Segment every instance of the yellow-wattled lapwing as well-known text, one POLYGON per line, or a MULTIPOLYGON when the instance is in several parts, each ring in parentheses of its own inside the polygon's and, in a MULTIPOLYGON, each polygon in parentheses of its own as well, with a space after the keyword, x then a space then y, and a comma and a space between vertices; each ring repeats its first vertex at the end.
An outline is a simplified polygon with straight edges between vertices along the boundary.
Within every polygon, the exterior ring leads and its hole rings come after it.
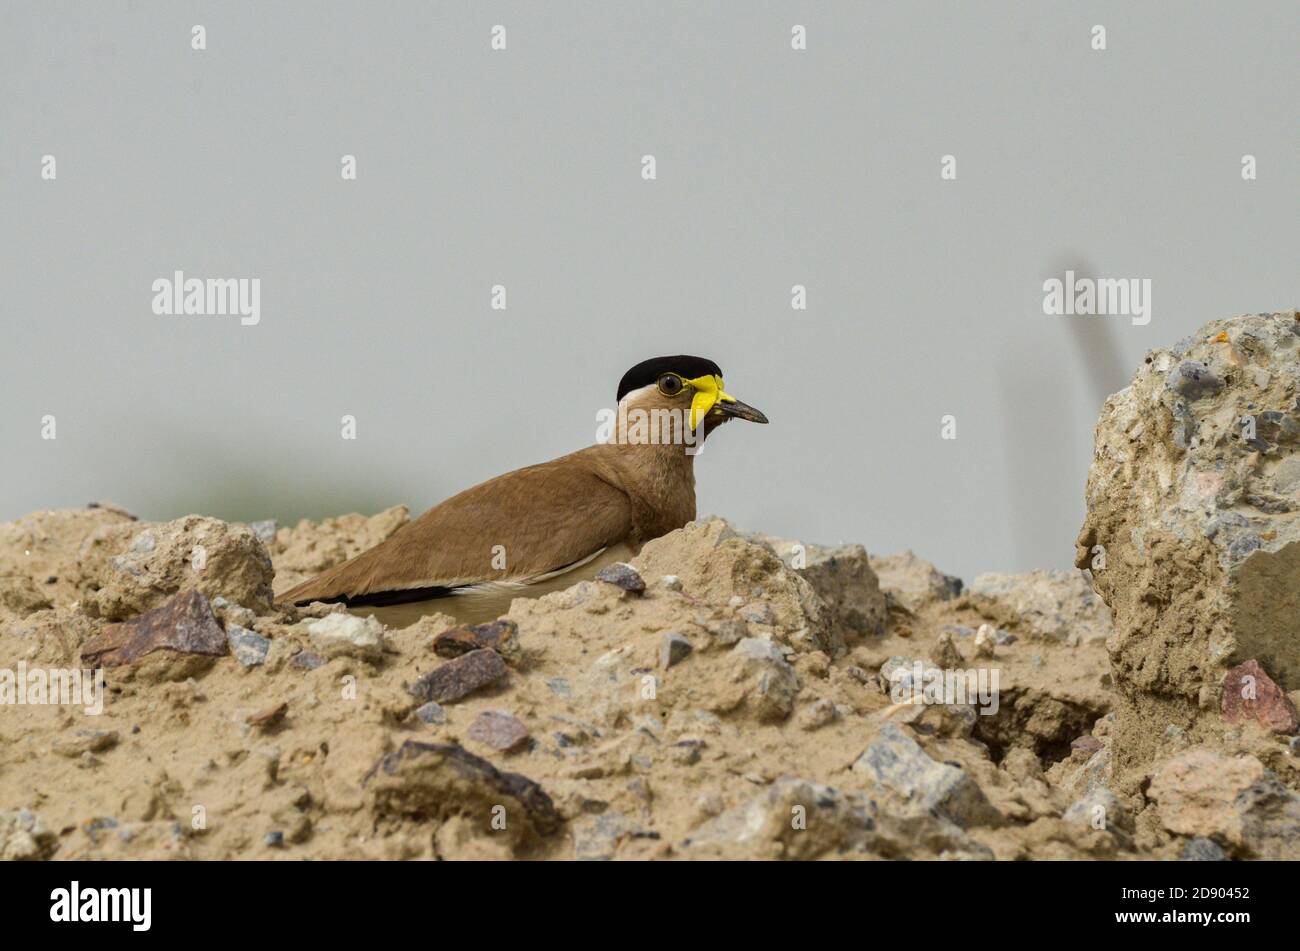
POLYGON ((645 542, 679 528, 696 517, 694 455, 711 430, 733 418, 767 423, 765 415, 724 392, 721 369, 710 359, 681 355, 648 359, 629 370, 618 385, 618 408, 607 440, 549 462, 518 469, 472 487, 434 507, 378 545, 277 597, 281 603, 342 602, 351 609, 408 605, 403 611, 380 618, 399 625, 436 610, 451 614, 466 623, 504 614, 514 597, 539 595, 593 576, 602 566, 631 557, 645 542))

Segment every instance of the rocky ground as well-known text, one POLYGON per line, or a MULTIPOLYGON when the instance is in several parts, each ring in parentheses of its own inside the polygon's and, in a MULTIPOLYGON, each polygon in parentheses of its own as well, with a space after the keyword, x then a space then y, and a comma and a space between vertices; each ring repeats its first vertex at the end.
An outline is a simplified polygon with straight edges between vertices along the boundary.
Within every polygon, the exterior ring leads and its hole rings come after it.
POLYGON ((631 563, 537 600, 517 600, 502 620, 469 628, 438 614, 401 629, 335 607, 277 608, 277 592, 384 539, 408 520, 405 508, 287 527, 230 524, 199 516, 148 524, 110 506, 36 513, 0 528, 0 853, 4 858, 707 858, 1196 859, 1300 857, 1300 761, 1295 704, 1300 677, 1291 528, 1300 480, 1291 474, 1292 431, 1300 436, 1300 321, 1291 313, 1221 320, 1172 350, 1152 352, 1131 387, 1111 398, 1100 420, 1077 571, 979 576, 966 585, 910 553, 876 558, 856 544, 834 548, 738 532, 721 519, 701 520, 647 545, 631 563), (103 667, 103 713, 68 704, 18 704, 12 671, 103 667), (992 694, 936 698, 923 689, 945 670, 998 680, 992 694), (1259 423, 1244 441, 1236 418, 1254 413, 1259 423))

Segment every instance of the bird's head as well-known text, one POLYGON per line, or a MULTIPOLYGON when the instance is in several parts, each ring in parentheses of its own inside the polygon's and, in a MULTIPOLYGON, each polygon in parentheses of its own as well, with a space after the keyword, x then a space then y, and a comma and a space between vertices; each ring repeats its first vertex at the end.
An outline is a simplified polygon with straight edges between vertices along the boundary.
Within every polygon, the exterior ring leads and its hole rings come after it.
POLYGON ((717 426, 734 418, 767 424, 767 417, 759 410, 740 401, 725 391, 722 372, 715 362, 701 357, 679 355, 654 358, 641 362, 625 373, 618 387, 620 410, 631 414, 639 411, 653 417, 666 410, 675 418, 679 418, 687 432, 686 441, 701 440, 717 426))

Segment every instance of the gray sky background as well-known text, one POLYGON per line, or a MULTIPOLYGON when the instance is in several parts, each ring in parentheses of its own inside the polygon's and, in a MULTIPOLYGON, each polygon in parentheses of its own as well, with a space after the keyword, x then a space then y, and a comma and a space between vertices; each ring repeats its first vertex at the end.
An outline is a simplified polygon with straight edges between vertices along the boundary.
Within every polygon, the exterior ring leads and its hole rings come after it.
POLYGON ((769 413, 772 426, 728 425, 697 464, 700 511, 724 514, 742 527, 886 552, 907 547, 962 575, 1070 564, 1100 399, 1124 385, 1148 348, 1170 344, 1212 318, 1299 304, 1300 90, 1294 56, 1300 9, 1294 1, 1221 3, 24 3, 0 4, 0 227, 4 371, 0 379, 0 518, 106 498, 158 520, 196 511, 232 519, 317 517, 405 502, 418 511, 484 478, 587 446, 625 368, 648 356, 686 351, 717 359, 732 393, 769 413), (1153 280, 1152 322, 1044 316, 1041 283, 1065 270, 1153 280), (192 277, 260 277, 262 321, 153 315, 151 282, 179 268, 192 277), (808 310, 790 309, 791 284, 808 286, 808 310), (357 155, 358 180, 340 179, 341 155, 357 155), (957 181, 940 181, 942 155, 957 156, 957 181), (357 416, 358 440, 340 439, 341 415, 357 416), (508 310, 490 310, 489 289, 506 285, 508 310), (1091 25, 1106 26, 1108 50, 1090 50, 1091 25), (658 180, 641 180, 641 155, 656 155, 658 180), (1258 181, 1241 180, 1244 153, 1258 157, 1258 181), (794 23, 807 26, 808 50, 790 50, 794 23), (509 49, 490 50, 490 29, 505 24, 509 49), (40 180, 43 154, 57 157, 57 181, 40 180), (207 27, 207 50, 190 50, 192 25, 207 27), (957 416, 957 440, 939 438, 943 415, 957 416), (57 416, 57 440, 41 439, 43 415, 57 416))

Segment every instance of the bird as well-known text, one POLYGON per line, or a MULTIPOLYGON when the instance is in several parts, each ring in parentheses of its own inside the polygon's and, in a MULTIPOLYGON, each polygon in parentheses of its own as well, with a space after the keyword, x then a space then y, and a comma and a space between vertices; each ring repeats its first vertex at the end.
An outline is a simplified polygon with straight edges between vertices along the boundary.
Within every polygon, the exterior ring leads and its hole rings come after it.
POLYGON ((492 478, 448 498, 373 547, 276 597, 279 604, 302 606, 314 602, 340 603, 355 613, 377 613, 386 624, 403 627, 432 612, 446 613, 464 624, 484 621, 504 615, 514 597, 534 597, 594 576, 602 567, 633 557, 645 543, 681 527, 696 518, 694 459, 708 435, 733 418, 767 424, 765 414, 725 392, 722 371, 712 359, 678 354, 647 359, 627 370, 618 383, 615 411, 606 411, 607 438, 576 452, 492 478))

